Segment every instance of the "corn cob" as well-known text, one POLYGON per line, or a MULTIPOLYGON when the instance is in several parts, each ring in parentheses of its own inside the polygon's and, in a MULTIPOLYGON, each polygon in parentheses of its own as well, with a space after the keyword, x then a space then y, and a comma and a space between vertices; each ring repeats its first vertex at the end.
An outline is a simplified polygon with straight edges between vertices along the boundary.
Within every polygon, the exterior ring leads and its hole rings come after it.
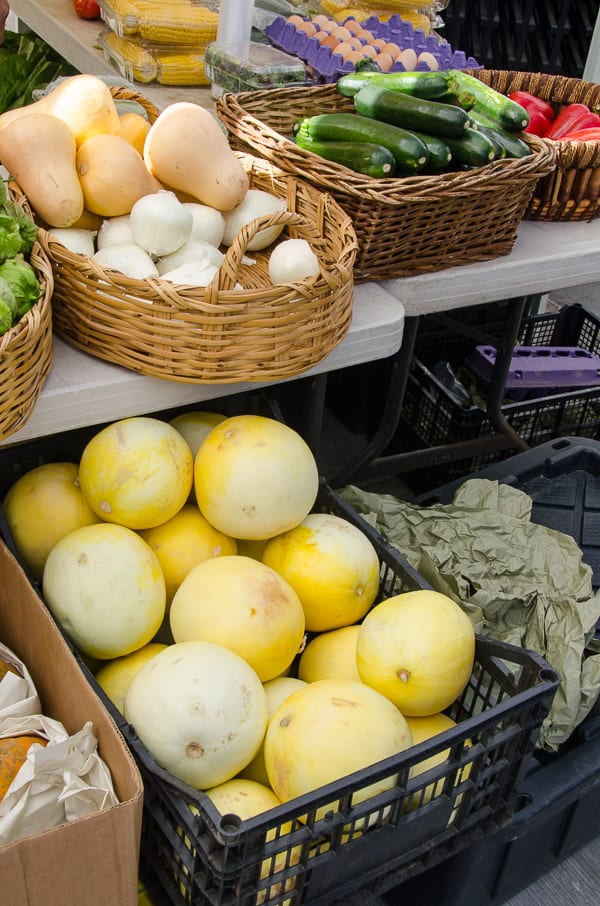
POLYGON ((205 85, 210 84, 210 80, 206 77, 203 57, 195 53, 171 53, 164 54, 158 53, 159 66, 158 81, 164 85, 178 85, 182 86, 205 85))
POLYGON ((117 63, 122 62, 126 67, 128 77, 138 82, 149 83, 156 80, 158 73, 158 66, 154 55, 147 49, 133 40, 122 38, 113 32, 107 30, 102 35, 102 41, 104 48, 117 63))
POLYGON ((194 45, 201 41, 208 43, 216 38, 218 23, 218 12, 206 6, 184 0, 169 0, 160 3, 155 0, 112 0, 116 30, 122 36, 135 36, 154 44, 194 45))

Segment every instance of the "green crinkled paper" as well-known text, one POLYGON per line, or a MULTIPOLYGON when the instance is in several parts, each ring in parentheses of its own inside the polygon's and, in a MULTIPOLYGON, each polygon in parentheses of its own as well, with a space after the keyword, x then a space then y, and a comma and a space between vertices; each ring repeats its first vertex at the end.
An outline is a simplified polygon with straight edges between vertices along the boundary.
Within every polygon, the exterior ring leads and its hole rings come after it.
POLYGON ((600 592, 593 592, 591 568, 582 562, 582 552, 573 537, 531 522, 532 498, 515 488, 485 479, 469 479, 458 489, 452 503, 422 507, 385 494, 374 494, 349 485, 340 495, 380 531, 436 590, 451 596, 470 616, 479 635, 491 637, 535 651, 560 673, 562 679, 550 712, 541 729, 539 746, 553 752, 565 741, 594 705, 600 689, 600 656, 587 649, 600 616, 600 592))

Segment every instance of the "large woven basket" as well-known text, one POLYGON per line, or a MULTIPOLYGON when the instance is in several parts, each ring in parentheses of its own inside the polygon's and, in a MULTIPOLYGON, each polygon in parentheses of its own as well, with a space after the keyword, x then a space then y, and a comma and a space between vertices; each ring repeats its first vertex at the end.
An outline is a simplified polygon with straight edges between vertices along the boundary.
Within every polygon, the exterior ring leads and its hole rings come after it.
POLYGON ((409 276, 498 257, 510 252, 516 240, 517 230, 539 178, 554 169, 555 147, 532 136, 532 154, 519 160, 501 160, 467 172, 401 178, 377 179, 363 176, 298 147, 293 140, 293 127, 298 119, 315 114, 354 110, 352 100, 339 95, 333 85, 224 94, 216 101, 215 111, 227 129, 232 147, 260 155, 289 173, 306 179, 315 188, 329 192, 352 218, 359 245, 355 266, 355 282, 409 276))
MULTIPOLYGON (((32 413, 44 383, 51 369, 53 355, 51 298, 53 287, 53 276, 52 267, 47 255, 37 241, 33 247, 29 261, 36 271, 41 289, 40 300, 11 329, 0 337, 0 440, 5 440, 25 425, 32 413)), ((29 210, 24 199, 11 193, 12 197, 29 210)))
MULTIPOLYGON (((600 216, 600 141, 570 141, 557 143, 556 167, 548 174, 539 179, 525 214, 525 219, 549 221, 590 221, 600 216)), ((525 90, 550 102, 558 113, 563 106, 572 103, 582 103, 594 110, 600 110, 600 85, 575 78, 539 73, 493 70, 481 70, 471 73, 505 95, 517 90, 525 90)))
POLYGON ((296 376, 322 361, 343 340, 351 321, 353 298, 353 268, 356 252, 356 237, 350 220, 333 198, 282 172, 270 163, 239 152, 252 188, 262 189, 286 200, 287 211, 255 220, 237 235, 212 283, 205 288, 176 285, 160 279, 137 280, 100 266, 92 259, 70 251, 40 228, 40 242, 51 260, 54 272, 53 318, 55 332, 72 345, 95 356, 140 373, 188 383, 223 383, 276 380, 296 376), (259 229, 276 224, 285 225, 279 241, 291 237, 306 238, 321 264, 319 275, 286 285, 271 285, 266 267, 271 248, 247 254, 255 263, 243 261, 248 243, 259 229))

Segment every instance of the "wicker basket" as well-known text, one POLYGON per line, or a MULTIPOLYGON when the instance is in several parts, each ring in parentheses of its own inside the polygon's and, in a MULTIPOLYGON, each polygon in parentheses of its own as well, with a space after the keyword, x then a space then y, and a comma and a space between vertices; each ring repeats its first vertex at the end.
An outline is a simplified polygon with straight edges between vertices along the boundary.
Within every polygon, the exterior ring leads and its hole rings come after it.
MULTIPOLYGON (((53 355, 51 298, 53 287, 53 276, 51 262, 37 241, 31 251, 30 262, 36 271, 40 285, 41 293, 39 301, 7 332, 0 337, 0 440, 5 440, 25 425, 35 406, 44 383, 51 369, 53 355)), ((27 207, 24 199, 11 193, 12 198, 27 207)))
MULTIPOLYGON (((539 180, 525 214, 525 219, 549 221, 590 221, 600 216, 600 141, 570 141, 557 143, 556 168, 539 180)), ((600 85, 575 78, 539 73, 493 70, 479 70, 471 73, 505 95, 517 90, 528 91, 550 102, 558 112, 564 105, 577 102, 585 104, 592 109, 600 109, 600 85)))
POLYGON ((354 110, 352 100, 339 95, 334 86, 315 86, 225 94, 215 102, 216 113, 227 129, 232 147, 262 156, 289 173, 305 178, 313 187, 329 192, 352 218, 359 244, 354 276, 356 281, 410 276, 497 257, 510 252, 516 240, 517 230, 539 178, 554 169, 555 145, 531 137, 532 155, 518 160, 501 160, 467 172, 385 179, 365 177, 298 147, 292 140, 294 123, 302 117, 322 113, 354 110))
POLYGON ((253 221, 237 235, 212 283, 206 289, 172 284, 160 279, 138 280, 104 268, 90 258, 73 253, 40 228, 40 241, 52 262, 54 273, 53 318, 55 332, 70 344, 97 357, 146 375, 191 383, 229 383, 247 381, 271 381, 296 376, 322 361, 342 341, 351 323, 353 296, 353 268, 356 252, 356 238, 350 219, 331 197, 287 175, 269 163, 240 152, 239 156, 248 174, 251 187, 265 190, 286 200, 288 210, 253 221), (281 238, 298 237, 308 239, 321 263, 320 275, 294 283, 274 286, 269 280, 267 266, 270 249, 249 253, 255 264, 242 261, 248 243, 259 229, 276 224, 285 225, 281 238))

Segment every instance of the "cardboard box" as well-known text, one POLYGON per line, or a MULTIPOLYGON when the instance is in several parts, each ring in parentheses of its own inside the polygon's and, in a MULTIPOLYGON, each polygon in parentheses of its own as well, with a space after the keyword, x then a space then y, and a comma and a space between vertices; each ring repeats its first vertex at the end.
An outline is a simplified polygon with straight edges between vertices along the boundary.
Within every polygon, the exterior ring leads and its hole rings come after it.
POLYGON ((0 873, 3 903, 60 906, 84 903, 88 906, 135 906, 137 902, 138 871, 143 798, 143 784, 134 760, 118 728, 88 682, 51 616, 33 589, 25 574, 4 544, 0 541, 0 639, 27 665, 38 690, 44 713, 62 722, 71 735, 90 720, 99 744, 99 753, 110 769, 119 805, 7 845, 0 846, 0 873))

